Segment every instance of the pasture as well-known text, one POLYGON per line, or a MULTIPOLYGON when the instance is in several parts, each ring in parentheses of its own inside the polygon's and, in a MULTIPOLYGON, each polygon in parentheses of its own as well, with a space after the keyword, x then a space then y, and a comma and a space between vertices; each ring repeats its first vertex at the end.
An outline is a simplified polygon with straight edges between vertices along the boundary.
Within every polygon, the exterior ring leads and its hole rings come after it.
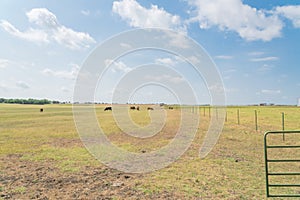
MULTIPOLYGON (((84 147, 77 133, 73 118, 71 105, 22 105, 0 104, 0 199, 59 198, 68 199, 72 198, 95 199, 158 199, 266 199, 263 135, 265 131, 282 129, 282 112, 285 112, 285 130, 300 130, 300 107, 260 107, 252 106, 227 108, 227 118, 221 135, 217 144, 207 157, 203 159, 198 158, 199 151, 210 120, 207 106, 204 117, 204 107, 197 110, 201 121, 195 138, 191 146, 178 160, 167 167, 150 173, 140 174, 130 174, 111 169, 103 165, 92 156, 84 147), (258 114, 258 131, 256 131, 254 116, 254 109, 258 114), (237 110, 239 110, 240 120, 239 125, 237 119, 237 110), (42 106, 44 112, 39 112, 42 106)), ((113 118, 111 111, 104 111, 105 105, 96 105, 97 116, 107 136, 112 142, 120 147, 133 152, 149 152, 162 147, 171 141, 179 124, 180 113, 178 108, 170 109, 166 106, 167 118, 166 124, 160 133, 151 138, 141 139, 128 136, 118 128, 113 118)), ((134 110, 129 110, 132 119, 136 124, 147 125, 150 119, 148 113, 156 110, 146 110, 150 105, 140 105, 140 111, 134 110)), ((274 142, 300 145, 300 137, 286 136, 284 142, 281 136, 271 140, 274 142)), ((295 149, 279 152, 280 155, 300 158, 300 152, 294 153, 295 149)), ((281 170, 292 171, 299 169, 299 164, 294 165, 274 166, 281 170)), ((292 178, 279 180, 299 184, 300 176, 292 178)), ((283 192, 292 193, 300 193, 300 188, 288 188, 283 192)))

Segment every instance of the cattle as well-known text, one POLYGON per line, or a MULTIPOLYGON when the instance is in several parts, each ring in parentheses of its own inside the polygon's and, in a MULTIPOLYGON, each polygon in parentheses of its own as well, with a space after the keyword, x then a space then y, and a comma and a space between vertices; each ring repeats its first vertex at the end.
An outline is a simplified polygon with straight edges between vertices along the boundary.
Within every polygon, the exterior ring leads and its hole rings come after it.
POLYGON ((140 110, 139 106, 137 106, 136 109, 138 112, 140 110))
POLYGON ((41 107, 40 112, 43 112, 43 108, 42 109, 41 107))
POLYGON ((173 109, 173 107, 169 107, 169 109, 173 109))
POLYGON ((112 107, 105 107, 104 111, 112 110, 112 107))
POLYGON ((131 110, 135 110, 136 109, 135 106, 131 106, 130 109, 131 110))
POLYGON ((151 107, 148 107, 147 110, 155 110, 151 107))

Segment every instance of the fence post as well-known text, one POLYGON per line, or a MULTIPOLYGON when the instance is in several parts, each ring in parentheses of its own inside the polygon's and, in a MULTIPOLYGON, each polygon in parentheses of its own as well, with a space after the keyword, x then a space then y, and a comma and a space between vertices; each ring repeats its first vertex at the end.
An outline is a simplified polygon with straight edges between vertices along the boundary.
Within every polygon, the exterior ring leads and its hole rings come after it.
POLYGON ((210 110, 211 112, 211 107, 209 105, 209 118, 211 117, 211 113, 210 110))
POLYGON ((238 108, 237 113, 238 124, 240 124, 240 113, 238 108))
MULTIPOLYGON (((284 132, 285 128, 285 115, 283 111, 282 113, 282 129, 284 132)), ((285 135, 283 132, 283 141, 285 141, 285 135)))
POLYGON ((255 110, 255 123, 256 131, 258 131, 258 123, 257 110, 255 110))

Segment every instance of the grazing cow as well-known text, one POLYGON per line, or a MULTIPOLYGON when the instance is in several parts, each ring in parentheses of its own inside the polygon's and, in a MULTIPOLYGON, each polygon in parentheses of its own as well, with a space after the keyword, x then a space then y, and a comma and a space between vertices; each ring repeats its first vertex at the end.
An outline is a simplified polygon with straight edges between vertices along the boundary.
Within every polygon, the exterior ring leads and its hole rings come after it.
POLYGON ((135 110, 136 109, 135 106, 131 106, 130 109, 131 110, 135 110))
POLYGON ((169 109, 173 109, 173 107, 169 107, 169 109))
POLYGON ((112 107, 105 107, 104 111, 112 110, 112 107))
POLYGON ((151 107, 148 107, 147 110, 155 110, 151 107))
POLYGON ((40 112, 43 112, 43 108, 42 109, 41 107, 40 112))
POLYGON ((140 110, 139 106, 137 106, 136 109, 138 112, 140 110))

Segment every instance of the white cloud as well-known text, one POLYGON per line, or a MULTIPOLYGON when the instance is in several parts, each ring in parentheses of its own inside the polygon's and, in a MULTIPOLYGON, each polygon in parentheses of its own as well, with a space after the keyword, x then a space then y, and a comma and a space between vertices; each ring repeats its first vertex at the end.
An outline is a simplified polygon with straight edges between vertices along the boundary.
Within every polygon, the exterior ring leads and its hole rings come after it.
POLYGON ((10 63, 9 60, 5 59, 0 59, 0 70, 2 68, 6 68, 9 64, 10 63))
POLYGON ((129 44, 125 43, 120 43, 120 46, 125 48, 129 48, 128 49, 133 47, 129 44))
POLYGON ((273 95, 279 94, 282 92, 280 90, 276 90, 262 89, 261 92, 262 94, 273 95))
POLYGON ((35 8, 26 13, 26 17, 27 16, 30 23, 33 23, 37 25, 42 27, 55 28, 59 26, 60 26, 58 21, 55 15, 48 10, 49 9, 43 8, 35 8))
POLYGON ((168 42, 168 43, 170 46, 182 49, 182 48, 187 49, 185 48, 190 48, 191 46, 192 45, 190 40, 186 37, 186 33, 181 31, 180 32, 176 32, 164 31, 164 33, 167 37, 162 39, 162 42, 168 42))
POLYGON ((265 54, 265 52, 255 51, 253 52, 248 53, 249 56, 260 56, 264 54, 265 54))
POLYGON ((90 15, 90 11, 88 10, 81 10, 81 14, 86 15, 84 16, 89 16, 90 15))
POLYGON ((119 1, 114 1, 113 4, 112 8, 113 12, 118 14, 123 20, 127 21, 130 26, 133 27, 138 27, 142 28, 151 27, 168 28, 178 30, 183 29, 182 23, 180 17, 177 15, 173 15, 169 13, 162 8, 158 8, 158 6, 156 5, 151 5, 151 8, 148 9, 142 6, 135 0, 123 0, 119 1))
POLYGON ((195 7, 194 14, 196 15, 189 22, 199 22, 200 28, 207 29, 216 26, 223 31, 230 31, 237 32, 241 38, 245 39, 249 41, 258 40, 269 41, 276 37, 280 37, 283 24, 276 14, 271 14, 265 10, 261 10, 257 9, 245 4, 240 0, 217 0, 213 1, 209 0, 188 0, 189 4, 195 7))
POLYGON ((235 68, 230 68, 232 69, 228 69, 223 72, 225 73, 233 73, 237 71, 235 68))
POLYGON ((239 92, 240 90, 236 88, 225 88, 225 92, 228 93, 230 93, 239 92))
POLYGON ((7 32, 12 35, 19 38, 33 42, 40 43, 47 43, 49 42, 47 33, 42 30, 30 28, 28 30, 24 31, 23 32, 14 27, 14 26, 7 21, 5 20, 1 20, 0 22, 0 26, 7 32))
POLYGON ((177 76, 164 75, 158 76, 152 76, 148 75, 144 77, 147 79, 153 81, 161 82, 162 81, 167 81, 173 83, 180 83, 184 81, 183 77, 177 76))
POLYGON ((117 62, 110 59, 106 59, 105 61, 105 65, 111 67, 109 68, 113 71, 112 72, 116 73, 114 72, 128 72, 132 69, 128 67, 127 66, 127 65, 121 61, 119 61, 117 62))
POLYGON ((56 29, 58 30, 54 32, 52 37, 56 40, 55 41, 62 45, 63 45, 71 49, 76 50, 83 48, 89 48, 91 43, 94 43, 95 41, 91 36, 90 38, 89 34, 81 32, 77 32, 71 29, 67 28, 63 26, 61 26, 56 29))
POLYGON ((260 58, 254 58, 250 59, 250 61, 255 62, 270 61, 275 61, 279 59, 278 57, 262 57, 260 58))
POLYGON ((177 63, 174 59, 168 58, 159 58, 155 60, 155 63, 169 66, 173 66, 177 63))
POLYGON ((190 56, 186 58, 188 59, 187 60, 191 62, 191 64, 198 64, 202 62, 197 58, 199 57, 194 56, 190 56))
POLYGON ((225 55, 217 55, 219 56, 215 56, 215 58, 220 59, 228 60, 233 58, 233 56, 225 55))
POLYGON ((30 27, 28 30, 22 32, 16 28, 12 24, 2 19, 0 24, 4 30, 13 35, 19 38, 34 42, 41 43, 48 43, 51 41, 55 41, 59 44, 63 45, 72 50, 77 50, 83 48, 88 48, 91 43, 95 43, 95 41, 88 33, 80 32, 75 31, 60 24, 54 14, 45 8, 35 8, 26 13, 26 14, 30 23, 32 23, 39 27, 39 29, 34 29, 30 27))
POLYGON ((273 69, 275 67, 270 65, 265 64, 258 68, 258 71, 263 72, 269 71, 273 69))
POLYGON ((290 5, 288 6, 282 6, 276 7, 275 12, 281 15, 282 15, 288 19, 292 21, 294 27, 296 28, 300 28, 300 5, 294 5, 296 6, 290 5))
POLYGON ((79 70, 79 66, 75 64, 71 64, 72 68, 70 71, 67 71, 63 70, 57 71, 47 68, 42 71, 43 74, 56 77, 61 78, 67 79, 71 79, 74 80, 77 76, 79 70))
POLYGON ((17 87, 23 89, 29 89, 30 88, 29 84, 26 83, 22 81, 18 81, 16 84, 17 87))

